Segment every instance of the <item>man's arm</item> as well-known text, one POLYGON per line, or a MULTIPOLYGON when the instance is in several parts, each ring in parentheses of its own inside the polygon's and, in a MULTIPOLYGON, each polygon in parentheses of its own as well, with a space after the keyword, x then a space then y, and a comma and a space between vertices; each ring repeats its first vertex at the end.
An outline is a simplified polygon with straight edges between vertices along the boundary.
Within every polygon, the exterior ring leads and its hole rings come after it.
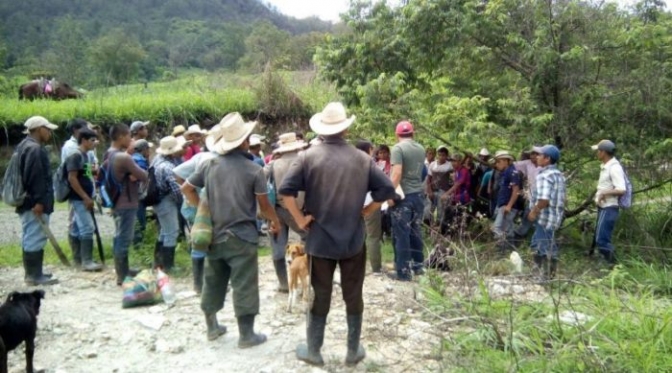
POLYGON ((511 212, 511 211, 519 196, 520 190, 520 180, 516 170, 512 176, 511 183, 511 188, 512 190, 510 199, 508 203, 505 208, 505 212, 507 213, 511 212))
POLYGON ((188 202, 189 205, 194 206, 198 206, 200 199, 198 193, 196 192, 196 188, 187 181, 182 184, 180 188, 181 191, 188 202))
POLYGON ((136 164, 130 156, 124 153, 118 153, 117 157, 122 157, 122 162, 124 162, 125 169, 129 172, 131 177, 135 179, 134 181, 144 182, 148 182, 148 175, 146 171, 145 171, 136 164))
POLYGON ((399 186, 402 176, 403 170, 403 166, 400 164, 394 164, 392 166, 390 178, 395 189, 399 186))
POLYGON ((44 179, 49 170, 44 170, 42 159, 42 149, 38 147, 30 147, 25 149, 25 156, 23 166, 22 175, 27 175, 23 180, 26 191, 36 206, 33 210, 39 215, 47 203, 47 195, 52 192, 47 190, 47 186, 44 179))

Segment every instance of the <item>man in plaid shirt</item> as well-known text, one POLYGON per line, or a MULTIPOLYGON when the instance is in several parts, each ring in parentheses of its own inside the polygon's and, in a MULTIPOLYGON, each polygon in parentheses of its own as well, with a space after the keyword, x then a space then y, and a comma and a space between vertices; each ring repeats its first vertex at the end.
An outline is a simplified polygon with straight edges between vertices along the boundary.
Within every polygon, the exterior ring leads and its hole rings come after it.
POLYGON ((566 183, 565 178, 557 166, 560 156, 560 152, 558 148, 552 145, 547 145, 542 148, 537 160, 538 164, 542 168, 536 178, 536 187, 533 197, 533 206, 528 216, 528 220, 535 222, 535 231, 532 240, 532 247, 535 252, 534 260, 536 267, 542 271, 542 282, 553 278, 557 269, 559 250, 555 238, 555 233, 561 226, 564 213, 564 205, 566 197, 566 183), (546 267, 550 258, 550 268, 546 267))

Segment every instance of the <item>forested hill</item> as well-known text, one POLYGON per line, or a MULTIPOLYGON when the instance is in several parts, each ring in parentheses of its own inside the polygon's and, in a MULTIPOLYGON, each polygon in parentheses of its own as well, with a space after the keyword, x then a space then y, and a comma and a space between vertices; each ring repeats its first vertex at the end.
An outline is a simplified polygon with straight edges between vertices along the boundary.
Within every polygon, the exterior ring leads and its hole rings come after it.
POLYGON ((221 56, 211 56, 211 65, 232 68, 244 52, 243 43, 258 22, 263 21, 293 36, 315 32, 325 32, 330 30, 332 25, 316 18, 298 20, 284 15, 266 5, 259 0, 20 0, 0 0, 0 55, 5 69, 28 64, 35 64, 43 59, 45 51, 64 48, 62 40, 82 35, 89 43, 108 34, 122 34, 130 40, 139 42, 149 57, 161 60, 177 54, 190 53, 191 57, 160 62, 173 67, 203 67, 203 61, 194 61, 194 53, 204 54, 215 49, 221 51, 221 56), (175 48, 189 44, 190 48, 175 48))

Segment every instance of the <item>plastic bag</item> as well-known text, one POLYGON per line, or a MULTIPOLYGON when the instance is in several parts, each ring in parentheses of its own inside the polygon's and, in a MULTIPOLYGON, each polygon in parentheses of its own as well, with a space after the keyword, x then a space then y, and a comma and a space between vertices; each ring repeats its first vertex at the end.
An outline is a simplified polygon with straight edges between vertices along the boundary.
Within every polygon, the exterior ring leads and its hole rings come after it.
POLYGON ((150 270, 147 269, 142 271, 133 278, 129 277, 125 277, 122 287, 123 291, 122 308, 129 308, 146 305, 152 305, 162 301, 162 297, 160 289, 157 283, 155 274, 150 270))

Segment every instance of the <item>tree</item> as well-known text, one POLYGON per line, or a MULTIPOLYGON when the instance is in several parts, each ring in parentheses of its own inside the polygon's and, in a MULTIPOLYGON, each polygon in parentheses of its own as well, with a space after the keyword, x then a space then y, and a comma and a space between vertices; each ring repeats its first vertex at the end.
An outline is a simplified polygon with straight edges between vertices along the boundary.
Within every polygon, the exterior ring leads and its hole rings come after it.
POLYGON ((88 70, 86 56, 88 45, 88 40, 85 36, 81 23, 70 17, 66 17, 57 21, 56 30, 52 37, 51 47, 43 56, 47 66, 47 70, 52 71, 59 80, 64 81, 76 86, 84 83, 88 78, 88 70))
POLYGON ((252 31, 245 40, 245 54, 239 62, 239 68, 253 72, 262 72, 268 63, 279 68, 287 65, 288 42, 290 37, 289 33, 281 30, 269 22, 263 22, 255 23, 252 31))
POLYGON ((110 85, 126 83, 130 81, 138 75, 141 63, 146 57, 146 53, 138 41, 120 29, 115 29, 95 41, 89 49, 89 60, 97 75, 97 80, 110 85))

